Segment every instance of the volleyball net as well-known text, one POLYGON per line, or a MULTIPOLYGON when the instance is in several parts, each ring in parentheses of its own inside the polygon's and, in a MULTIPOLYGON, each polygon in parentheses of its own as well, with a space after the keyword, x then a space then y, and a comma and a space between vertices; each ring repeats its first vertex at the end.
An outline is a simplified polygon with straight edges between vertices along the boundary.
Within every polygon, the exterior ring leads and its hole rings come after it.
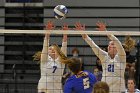
POLYGON ((138 31, 101 31, 103 32, 97 31, 80 31, 70 30, 66 31, 62 30, 54 30, 50 31, 44 30, 3 30, 5 29, 2 30, 1 28, 0 33, 4 33, 19 34, 43 34, 47 33, 54 34, 78 34, 76 35, 85 34, 102 35, 105 35, 110 34, 117 35, 122 36, 120 35, 124 36, 128 35, 135 36, 139 36, 140 34, 140 32, 138 31))
MULTIPOLYGON (((126 52, 130 52, 130 54, 134 57, 132 57, 127 60, 126 58, 126 61, 130 61, 128 65, 126 65, 126 66, 129 71, 132 67, 135 70, 131 72, 135 74, 139 73, 136 71, 138 66, 140 65, 139 63, 140 53, 139 55, 140 50, 139 43, 138 45, 140 38, 140 31, 86 31, 66 30, 68 31, 60 30, 54 30, 50 31, 46 30, 7 30, 1 29, 0 32, 0 36, 2 41, 0 46, 3 50, 2 54, 0 55, 4 58, 1 62, 1 66, 3 71, 2 73, 5 73, 1 79, 3 83, 2 87, 0 91, 3 91, 3 93, 6 91, 16 91, 14 90, 28 92, 32 93, 36 93, 36 88, 38 84, 38 82, 40 78, 40 69, 39 65, 34 62, 33 63, 33 58, 32 56, 37 52, 42 50, 43 42, 43 38, 46 33, 51 34, 50 41, 50 45, 54 43, 58 44, 60 47, 62 44, 62 35, 67 34, 68 38, 67 43, 68 41, 67 50, 67 56, 70 57, 74 57, 73 51, 75 48, 78 49, 78 55, 75 56, 78 57, 82 60, 83 66, 82 70, 86 70, 98 75, 96 72, 94 72, 97 67, 98 69, 98 73, 102 73, 101 69, 101 65, 99 61, 97 56, 92 49, 93 47, 89 46, 87 42, 83 39, 81 35, 86 34, 101 48, 105 50, 107 53, 107 49, 109 40, 107 36, 107 35, 112 34, 116 36, 120 41, 123 45, 125 42, 127 36, 133 37, 131 39, 135 40, 135 47, 126 52), (8 83, 8 82, 12 82, 13 83, 8 83)), ((134 77, 133 76, 128 76, 127 72, 126 74, 125 72, 126 76, 124 77, 127 81, 128 77, 134 77)), ((124 68, 119 68, 118 71, 120 71, 118 74, 121 74, 121 71, 124 68)), ((105 68, 110 70, 108 71, 112 71, 114 70, 110 67, 111 68, 105 68)), ((121 91, 115 91, 111 90, 115 93, 119 93, 121 91)), ((100 81, 102 77, 98 76, 97 77, 100 81)), ((119 76, 112 76, 112 78, 116 78, 119 76)), ((131 47, 132 42, 128 43, 131 47)), ((60 89, 56 89, 57 92, 60 89)), ((56 75, 52 77, 54 78, 56 75)), ((51 91, 55 91, 54 89, 51 91)), ((114 65, 109 65, 112 66, 114 65)))

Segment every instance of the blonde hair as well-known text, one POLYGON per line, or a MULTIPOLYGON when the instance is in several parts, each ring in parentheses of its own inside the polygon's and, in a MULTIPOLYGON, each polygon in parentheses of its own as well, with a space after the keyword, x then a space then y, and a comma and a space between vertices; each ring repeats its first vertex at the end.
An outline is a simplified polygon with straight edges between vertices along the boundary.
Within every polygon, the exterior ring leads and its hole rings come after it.
POLYGON ((33 61, 38 61, 36 62, 40 63, 41 55, 42 52, 40 51, 36 52, 32 57, 33 57, 33 61))
POLYGON ((136 47, 135 46, 136 41, 129 36, 127 36, 126 35, 125 40, 123 44, 123 46, 126 52, 129 52, 136 47))
MULTIPOLYGON (((58 55, 60 58, 60 60, 66 60, 67 58, 63 52, 61 50, 57 44, 54 44, 50 46, 53 47, 56 51, 58 55)), ((40 51, 36 52, 33 56, 33 61, 38 61, 40 64, 41 57, 41 53, 43 52, 40 51)))
POLYGON ((57 44, 53 44, 52 46, 56 51, 58 55, 60 58, 60 60, 64 60, 68 59, 66 56, 61 50, 57 44))
POLYGON ((94 86, 93 91, 92 93, 109 93, 109 87, 107 83, 102 81, 97 82, 94 86))
POLYGON ((55 50, 56 50, 61 62, 68 65, 69 69, 75 74, 76 74, 80 71, 82 66, 81 62, 79 58, 67 58, 66 56, 61 50, 57 44, 53 44, 52 46, 53 46, 55 50))

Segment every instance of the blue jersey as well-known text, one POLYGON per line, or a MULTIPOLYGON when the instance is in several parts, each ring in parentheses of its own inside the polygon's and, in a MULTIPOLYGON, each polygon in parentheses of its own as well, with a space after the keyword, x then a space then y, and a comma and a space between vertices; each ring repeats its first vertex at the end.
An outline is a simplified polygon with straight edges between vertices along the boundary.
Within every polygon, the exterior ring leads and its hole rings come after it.
POLYGON ((85 71, 82 72, 83 75, 79 76, 78 75, 74 75, 69 78, 68 79, 65 84, 64 87, 64 93, 92 93, 93 85, 97 82, 96 78, 92 73, 85 71))

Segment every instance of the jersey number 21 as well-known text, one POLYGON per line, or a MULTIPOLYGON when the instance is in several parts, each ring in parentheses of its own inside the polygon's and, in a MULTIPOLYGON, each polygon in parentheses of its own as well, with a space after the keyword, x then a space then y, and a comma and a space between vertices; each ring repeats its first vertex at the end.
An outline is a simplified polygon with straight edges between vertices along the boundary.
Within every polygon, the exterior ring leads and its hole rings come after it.
POLYGON ((114 64, 109 64, 108 67, 108 72, 114 72, 114 64))

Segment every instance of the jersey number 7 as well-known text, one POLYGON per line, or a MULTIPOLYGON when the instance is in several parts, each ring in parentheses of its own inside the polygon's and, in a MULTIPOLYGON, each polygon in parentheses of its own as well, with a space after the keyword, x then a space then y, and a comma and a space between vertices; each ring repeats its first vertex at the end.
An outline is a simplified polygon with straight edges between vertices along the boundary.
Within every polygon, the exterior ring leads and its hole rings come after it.
POLYGON ((55 73, 55 72, 57 68, 57 66, 53 66, 53 72, 51 73, 55 73))

